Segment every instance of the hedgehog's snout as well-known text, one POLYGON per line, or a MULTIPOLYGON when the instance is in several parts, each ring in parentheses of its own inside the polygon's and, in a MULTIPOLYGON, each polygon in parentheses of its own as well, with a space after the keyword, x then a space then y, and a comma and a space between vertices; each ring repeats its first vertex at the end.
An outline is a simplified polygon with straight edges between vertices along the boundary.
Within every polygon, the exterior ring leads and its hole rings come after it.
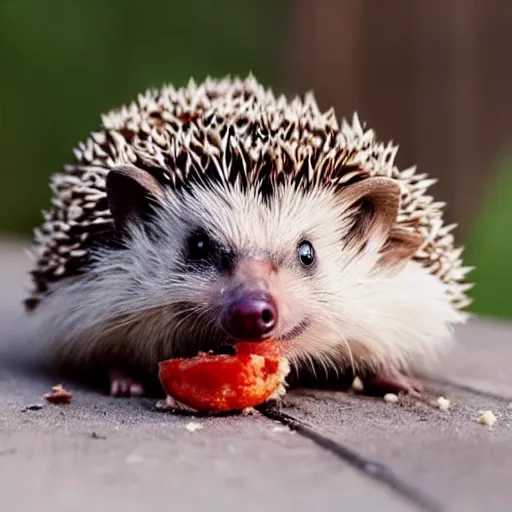
POLYGON ((275 270, 269 263, 263 260, 248 258, 237 262, 229 278, 228 292, 224 296, 221 320, 222 326, 229 336, 236 339, 257 341, 266 339, 272 336, 278 324, 278 309, 277 302, 270 289, 269 282, 275 270))
POLYGON ((271 336, 277 324, 277 307, 274 299, 269 293, 261 291, 244 293, 228 307, 224 315, 223 322, 223 326, 227 333, 236 339, 253 340, 262 340, 271 336))

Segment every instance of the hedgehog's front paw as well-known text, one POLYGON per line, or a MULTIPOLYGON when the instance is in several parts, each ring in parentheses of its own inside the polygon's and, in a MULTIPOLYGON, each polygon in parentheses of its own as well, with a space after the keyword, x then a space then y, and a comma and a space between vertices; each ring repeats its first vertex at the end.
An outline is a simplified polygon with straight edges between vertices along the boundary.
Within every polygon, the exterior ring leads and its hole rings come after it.
POLYGON ((399 372, 391 371, 384 371, 367 377, 363 380, 364 389, 366 393, 376 395, 384 395, 388 393, 401 394, 407 394, 418 398, 423 393, 423 387, 420 382, 399 372))
POLYGON ((142 385, 123 372, 115 370, 109 372, 110 378, 110 394, 114 397, 127 397, 142 396, 144 393, 144 389, 142 385))

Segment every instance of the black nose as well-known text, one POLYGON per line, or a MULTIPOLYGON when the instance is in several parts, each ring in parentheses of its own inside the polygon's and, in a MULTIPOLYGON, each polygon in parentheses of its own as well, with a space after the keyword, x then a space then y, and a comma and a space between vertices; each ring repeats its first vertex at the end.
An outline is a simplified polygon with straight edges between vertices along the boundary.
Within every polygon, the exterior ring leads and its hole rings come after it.
POLYGON ((270 336, 277 322, 277 310, 275 302, 269 294, 260 292, 258 293, 248 294, 236 300, 228 309, 224 318, 223 325, 226 331, 232 336, 238 339, 245 340, 255 340, 264 339, 270 336))

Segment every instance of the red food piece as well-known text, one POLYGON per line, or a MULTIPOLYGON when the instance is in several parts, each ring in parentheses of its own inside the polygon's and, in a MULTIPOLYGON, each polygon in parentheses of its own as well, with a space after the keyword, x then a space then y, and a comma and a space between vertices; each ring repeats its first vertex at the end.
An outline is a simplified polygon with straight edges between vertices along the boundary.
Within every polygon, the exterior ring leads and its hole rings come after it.
POLYGON ((287 367, 284 358, 285 350, 280 343, 266 342, 251 343, 241 342, 235 346, 236 355, 214 355, 202 353, 193 358, 169 360, 159 363, 159 379, 167 394, 184 405, 201 412, 223 412, 241 410, 261 404, 274 394, 283 383, 287 367))
POLYGON ((43 396, 48 402, 56 404, 66 404, 70 402, 72 398, 72 394, 66 391, 61 384, 52 387, 52 393, 48 393, 43 396))
POLYGON ((234 346, 237 355, 248 354, 260 355, 268 357, 284 357, 288 351, 288 347, 284 342, 264 341, 262 342, 240 342, 234 346))

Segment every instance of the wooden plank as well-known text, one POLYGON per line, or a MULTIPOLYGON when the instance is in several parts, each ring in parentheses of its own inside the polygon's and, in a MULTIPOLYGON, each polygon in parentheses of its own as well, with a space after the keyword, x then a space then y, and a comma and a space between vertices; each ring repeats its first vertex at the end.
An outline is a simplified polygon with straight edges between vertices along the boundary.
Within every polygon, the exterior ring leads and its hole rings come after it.
POLYGON ((290 14, 290 33, 286 51, 285 66, 290 90, 294 93, 302 93, 307 90, 313 90, 321 107, 325 109, 334 106, 339 116, 346 115, 351 116, 352 111, 358 109, 361 103, 360 94, 360 49, 362 8, 363 0, 296 0, 290 14))
POLYGON ((392 140, 400 146, 396 162, 401 166, 408 166, 414 164, 414 117, 411 109, 413 98, 414 47, 413 42, 415 36, 411 22, 414 11, 414 3, 407 0, 396 0, 392 2, 373 2, 369 0, 364 2, 363 23, 364 32, 361 43, 362 47, 361 79, 362 91, 361 117, 367 121, 370 126, 376 130, 378 138, 382 140, 392 140))

